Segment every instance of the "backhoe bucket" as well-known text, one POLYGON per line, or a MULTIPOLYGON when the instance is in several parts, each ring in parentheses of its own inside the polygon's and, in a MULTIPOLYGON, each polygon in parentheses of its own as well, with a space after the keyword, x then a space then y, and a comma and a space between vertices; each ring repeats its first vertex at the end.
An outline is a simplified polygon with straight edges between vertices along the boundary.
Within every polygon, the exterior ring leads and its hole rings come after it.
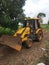
POLYGON ((8 46, 18 51, 20 51, 22 47, 22 41, 20 35, 16 36, 17 37, 7 35, 3 35, 0 39, 0 44, 8 46))

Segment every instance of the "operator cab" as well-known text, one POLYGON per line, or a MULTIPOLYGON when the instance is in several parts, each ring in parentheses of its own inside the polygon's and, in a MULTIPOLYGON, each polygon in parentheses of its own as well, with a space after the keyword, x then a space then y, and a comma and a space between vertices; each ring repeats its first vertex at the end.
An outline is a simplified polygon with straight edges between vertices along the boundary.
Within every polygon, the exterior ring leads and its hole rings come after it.
POLYGON ((40 19, 38 18, 33 18, 25 20, 24 21, 24 27, 28 26, 29 27, 30 26, 32 30, 38 30, 36 29, 40 28, 40 19))
POLYGON ((27 19, 22 22, 19 22, 18 26, 19 28, 26 27, 31 27, 29 28, 33 31, 35 31, 40 28, 41 28, 40 25, 40 19, 38 18, 29 18, 31 19, 27 19))

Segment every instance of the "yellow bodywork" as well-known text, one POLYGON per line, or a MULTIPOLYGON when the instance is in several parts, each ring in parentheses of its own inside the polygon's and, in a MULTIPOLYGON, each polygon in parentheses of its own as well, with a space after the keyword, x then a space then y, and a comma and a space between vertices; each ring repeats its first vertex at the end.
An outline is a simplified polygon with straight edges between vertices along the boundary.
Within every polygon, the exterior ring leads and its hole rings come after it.
POLYGON ((42 29, 37 29, 36 34, 41 30, 42 29))
MULTIPOLYGON (((22 41, 23 42, 27 40, 27 36, 24 35, 29 35, 30 33, 30 27, 25 27, 27 28, 21 28, 17 30, 13 36, 15 36, 15 37, 19 34, 20 34, 22 41), (22 32, 23 32, 23 33, 22 34, 22 32)), ((37 29, 35 33, 35 34, 39 34, 37 33, 42 29, 37 29)), ((43 32, 43 31, 42 30, 42 32, 43 32)))
POLYGON ((22 39, 22 43, 23 42, 27 40, 27 36, 26 38, 25 35, 29 35, 30 33, 30 28, 28 27, 24 27, 26 28, 21 28, 17 30, 15 34, 12 36, 17 36, 19 33, 22 39))

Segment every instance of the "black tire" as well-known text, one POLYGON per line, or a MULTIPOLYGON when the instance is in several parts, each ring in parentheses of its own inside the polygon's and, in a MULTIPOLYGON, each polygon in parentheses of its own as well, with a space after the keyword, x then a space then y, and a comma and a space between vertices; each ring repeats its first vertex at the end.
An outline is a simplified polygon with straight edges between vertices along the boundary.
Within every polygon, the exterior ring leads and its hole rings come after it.
POLYGON ((37 40, 40 41, 43 39, 43 32, 40 30, 37 34, 37 40))
POLYGON ((28 40, 26 42, 26 48, 31 48, 32 46, 32 40, 28 38, 28 40))

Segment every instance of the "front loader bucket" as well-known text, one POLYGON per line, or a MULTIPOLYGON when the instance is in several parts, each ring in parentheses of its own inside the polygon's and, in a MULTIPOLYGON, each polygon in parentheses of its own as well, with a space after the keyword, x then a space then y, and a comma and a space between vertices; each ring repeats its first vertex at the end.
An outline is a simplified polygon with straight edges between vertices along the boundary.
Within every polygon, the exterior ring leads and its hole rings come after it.
POLYGON ((20 51, 22 46, 22 43, 20 35, 16 36, 17 37, 7 35, 3 35, 0 39, 0 44, 8 46, 18 51, 20 51))

